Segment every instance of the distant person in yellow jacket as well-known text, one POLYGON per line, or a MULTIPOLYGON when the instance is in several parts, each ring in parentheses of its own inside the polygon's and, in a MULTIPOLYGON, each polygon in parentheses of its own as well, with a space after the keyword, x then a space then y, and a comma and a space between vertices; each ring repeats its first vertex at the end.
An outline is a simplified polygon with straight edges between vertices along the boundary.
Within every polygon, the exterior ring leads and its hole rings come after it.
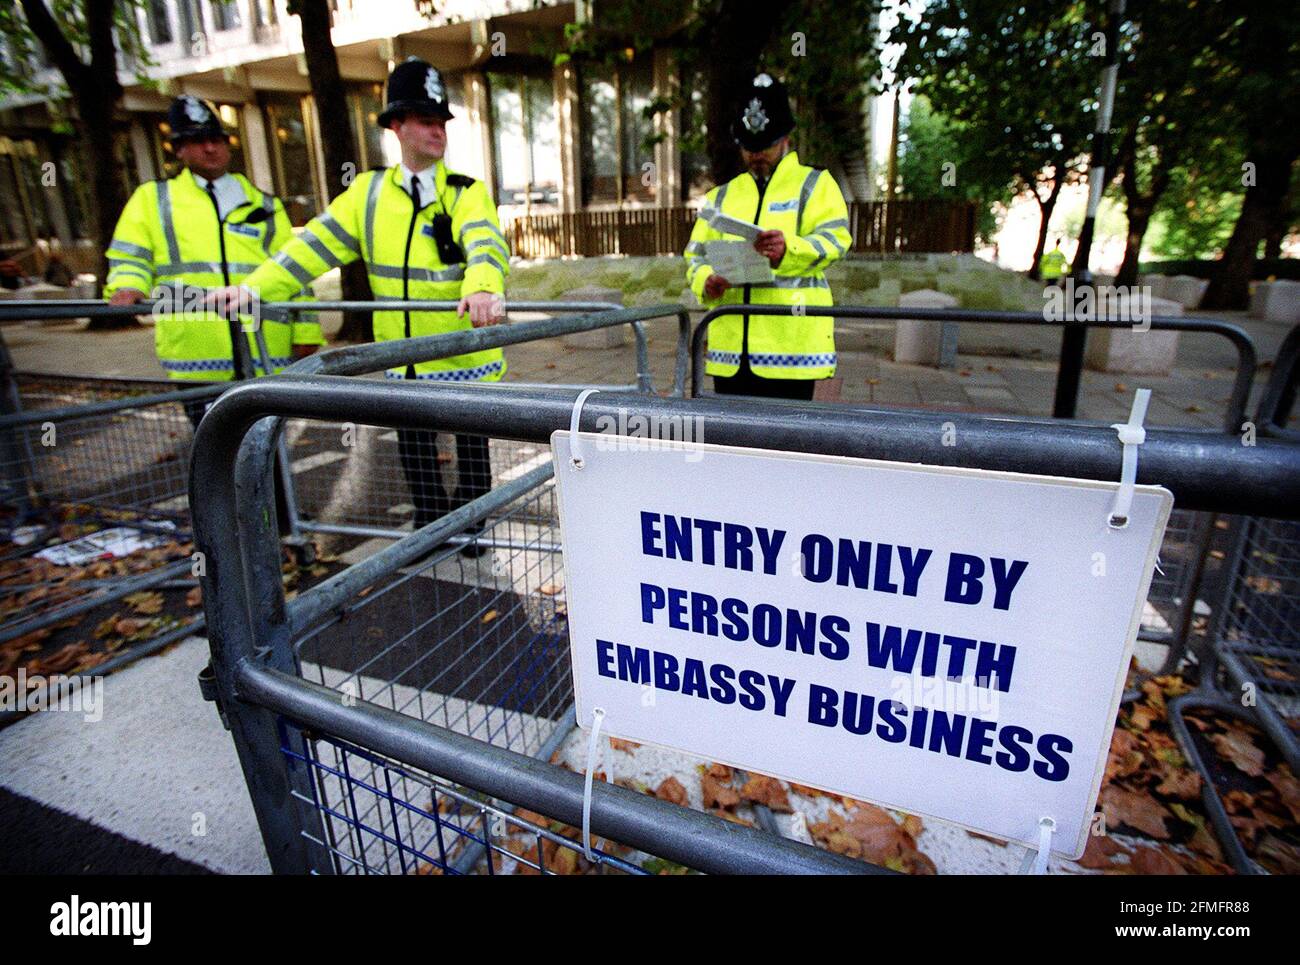
MULTIPOLYGON (((709 192, 685 251, 688 284, 705 307, 736 304, 828 306, 834 302, 823 270, 844 255, 852 243, 845 201, 835 180, 827 171, 801 164, 789 141, 794 121, 785 87, 765 72, 756 76, 737 110, 733 130, 747 171, 709 192), (763 228, 752 246, 770 262, 773 281, 739 285, 720 275, 707 261, 706 242, 731 238, 713 227, 706 216, 711 209, 763 228)), ((709 326, 706 363, 717 393, 811 400, 816 381, 833 377, 837 366, 832 315, 755 316, 721 315, 709 326)))
POLYGON ((1070 267, 1065 255, 1061 249, 1062 239, 1058 238, 1053 249, 1045 253, 1040 259, 1039 268, 1040 279, 1047 285, 1058 285, 1062 277, 1068 273, 1070 267))
MULTIPOLYGON (((137 188, 124 208, 108 250, 109 271, 103 293, 113 305, 133 305, 154 295, 171 296, 184 311, 155 317, 155 347, 160 364, 172 379, 218 381, 265 374, 253 332, 246 333, 254 372, 241 372, 231 337, 231 323, 218 313, 202 310, 201 292, 238 284, 293 237, 283 203, 253 186, 243 175, 228 172, 231 157, 229 139, 211 105, 187 94, 174 100, 168 115, 171 142, 185 169, 174 178, 148 182, 137 188)), ((299 314, 290 321, 260 321, 273 372, 314 351, 324 340, 316 317, 299 314)), ((309 296, 301 284, 283 293, 286 299, 309 296)), ((186 409, 195 425, 203 413, 200 405, 186 409)))

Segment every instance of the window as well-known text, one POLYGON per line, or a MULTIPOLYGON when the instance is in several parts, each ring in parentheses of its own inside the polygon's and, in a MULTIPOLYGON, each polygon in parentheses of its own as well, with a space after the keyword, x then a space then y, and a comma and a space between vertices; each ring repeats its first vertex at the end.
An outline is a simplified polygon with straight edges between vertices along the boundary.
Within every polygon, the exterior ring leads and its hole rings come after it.
POLYGON ((552 81, 550 75, 512 74, 489 74, 492 106, 492 128, 496 161, 496 195, 499 204, 558 203, 561 174, 559 134, 552 81))
POLYGON ((615 68, 593 65, 584 66, 582 87, 584 130, 582 141, 582 158, 584 203, 621 202, 630 199, 650 201, 655 197, 655 180, 643 177, 645 165, 654 161, 653 119, 646 113, 652 101, 653 80, 651 60, 646 56, 615 68))
POLYGON ((307 117, 311 102, 308 97, 290 93, 267 92, 262 95, 271 154, 276 193, 284 203, 293 226, 305 225, 320 209, 314 172, 314 150, 307 117))
POLYGON ((157 45, 170 44, 174 39, 168 13, 167 3, 163 0, 148 0, 145 6, 149 35, 153 44, 157 45))
POLYGON ((378 115, 383 111, 383 87, 379 84, 366 84, 349 91, 348 98, 357 145, 357 155, 359 170, 363 171, 386 165, 383 131, 378 125, 378 115))
POLYGON ((216 31, 224 31, 238 28, 241 24, 238 5, 234 0, 210 0, 210 5, 214 27, 216 31))

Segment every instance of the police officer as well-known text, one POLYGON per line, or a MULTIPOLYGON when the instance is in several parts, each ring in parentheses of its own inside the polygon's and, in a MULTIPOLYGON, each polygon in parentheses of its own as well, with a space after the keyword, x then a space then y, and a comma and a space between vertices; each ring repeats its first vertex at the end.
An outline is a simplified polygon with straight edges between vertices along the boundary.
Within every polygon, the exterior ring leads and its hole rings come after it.
MULTIPOLYGON (((843 255, 851 244, 845 201, 833 177, 823 170, 801 164, 788 139, 795 125, 785 86, 764 72, 755 77, 739 108, 732 129, 747 171, 707 194, 704 206, 764 228, 753 244, 756 251, 767 257, 775 275, 773 282, 735 285, 707 264, 704 242, 725 238, 700 213, 685 251, 688 284, 706 307, 734 304, 829 305, 834 304, 823 270, 843 255)), ((712 322, 708 331, 707 369, 718 393, 811 400, 816 380, 833 377, 836 367, 832 316, 809 315, 792 317, 725 315, 712 322)))
POLYGON ((1053 249, 1042 256, 1039 265, 1040 279, 1049 286, 1059 284, 1062 277, 1069 269, 1069 265, 1065 255, 1061 249, 1061 243, 1062 239, 1058 238, 1053 249))
MULTIPOLYGON (((222 381, 264 373, 254 334, 248 331, 248 356, 235 352, 232 332, 240 323, 202 309, 202 291, 239 283, 293 236, 282 202, 254 187, 243 175, 229 173, 230 142, 212 106, 195 97, 184 94, 172 103, 168 115, 170 141, 185 169, 174 178, 145 183, 136 189, 123 210, 107 253, 110 268, 104 291, 111 305, 132 305, 155 294, 174 299, 175 313, 159 314, 155 326, 155 348, 159 362, 173 379, 222 381)), ((324 342, 318 321, 312 316, 297 316, 291 321, 261 320, 271 366, 277 371, 324 342)), ((202 415, 202 406, 186 407, 195 426, 202 415)), ((301 285, 295 285, 286 297, 307 297, 301 285)))
MULTIPOLYGON (((403 161, 396 166, 362 174, 287 246, 244 281, 246 286, 267 300, 276 300, 331 268, 363 258, 376 300, 459 300, 456 311, 381 311, 374 314, 375 339, 379 341, 438 334, 499 322, 509 255, 492 198, 483 182, 448 170, 442 159, 446 148, 445 122, 452 118, 441 73, 427 63, 412 57, 397 67, 389 77, 386 108, 378 119, 379 125, 396 133, 403 161)), ((453 496, 444 489, 433 430, 400 430, 399 449, 415 507, 417 529, 488 491, 491 485, 488 441, 484 436, 461 434, 456 437, 458 486, 453 496)), ((498 381, 507 369, 500 347, 388 370, 387 377, 442 382, 498 381)), ((471 543, 461 552, 479 556, 484 550, 471 543)))

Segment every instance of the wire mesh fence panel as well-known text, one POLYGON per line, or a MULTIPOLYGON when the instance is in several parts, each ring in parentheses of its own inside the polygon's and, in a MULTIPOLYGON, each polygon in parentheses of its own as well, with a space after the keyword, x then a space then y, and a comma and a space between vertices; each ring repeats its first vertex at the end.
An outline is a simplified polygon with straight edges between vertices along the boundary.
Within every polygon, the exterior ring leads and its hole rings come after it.
MULTIPOLYGON (((549 482, 490 518, 466 547, 448 543, 419 564, 391 573, 296 642, 297 666, 302 676, 351 698, 361 699, 527 755, 537 752, 573 701, 567 658, 567 621, 554 488, 549 482)), ((364 546, 351 552, 364 557, 364 546)))
POLYGON ((1268 519, 1247 520, 1241 557, 1224 611, 1222 629, 1216 646, 1235 676, 1251 683, 1283 719, 1290 721, 1293 748, 1300 739, 1300 670, 1300 523, 1268 519))
POLYGON ((192 550, 187 485, 193 433, 189 408, 198 412, 222 390, 218 387, 178 401, 163 392, 141 395, 136 387, 118 388, 110 385, 64 386, 44 382, 24 384, 24 413, 0 419, 0 477, 4 482, 0 506, 0 641, 9 642, 0 661, 6 667, 30 665, 38 670, 81 670, 106 662, 116 651, 185 627, 198 618, 197 600, 164 600, 154 592, 161 587, 187 592, 198 585, 190 571, 192 550))
POLYGON ((1202 541, 1210 519, 1208 514, 1175 509, 1170 515, 1158 558, 1158 565, 1151 582, 1139 632, 1141 639, 1162 643, 1173 642, 1183 622, 1185 608, 1194 606, 1194 582, 1199 555, 1206 551, 1202 541))
MULTIPOLYGON (((463 456, 473 456, 455 434, 424 430, 397 430, 356 424, 289 420, 284 432, 298 512, 307 530, 318 524, 359 528, 375 535, 411 528, 418 517, 414 485, 430 493, 435 486, 451 506, 468 493, 463 483, 463 456)), ((479 479, 479 486, 510 481, 551 459, 547 447, 488 439, 489 480, 479 479)))

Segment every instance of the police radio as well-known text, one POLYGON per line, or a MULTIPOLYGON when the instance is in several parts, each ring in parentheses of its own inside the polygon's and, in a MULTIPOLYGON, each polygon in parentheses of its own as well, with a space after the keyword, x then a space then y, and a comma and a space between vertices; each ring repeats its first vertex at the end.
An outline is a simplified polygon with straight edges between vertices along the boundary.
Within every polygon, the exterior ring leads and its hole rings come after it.
POLYGON ((441 262, 445 265, 449 265, 466 262, 466 258, 462 248, 454 239, 452 225, 452 217, 444 212, 433 215, 432 222, 432 229, 433 237, 441 262))

